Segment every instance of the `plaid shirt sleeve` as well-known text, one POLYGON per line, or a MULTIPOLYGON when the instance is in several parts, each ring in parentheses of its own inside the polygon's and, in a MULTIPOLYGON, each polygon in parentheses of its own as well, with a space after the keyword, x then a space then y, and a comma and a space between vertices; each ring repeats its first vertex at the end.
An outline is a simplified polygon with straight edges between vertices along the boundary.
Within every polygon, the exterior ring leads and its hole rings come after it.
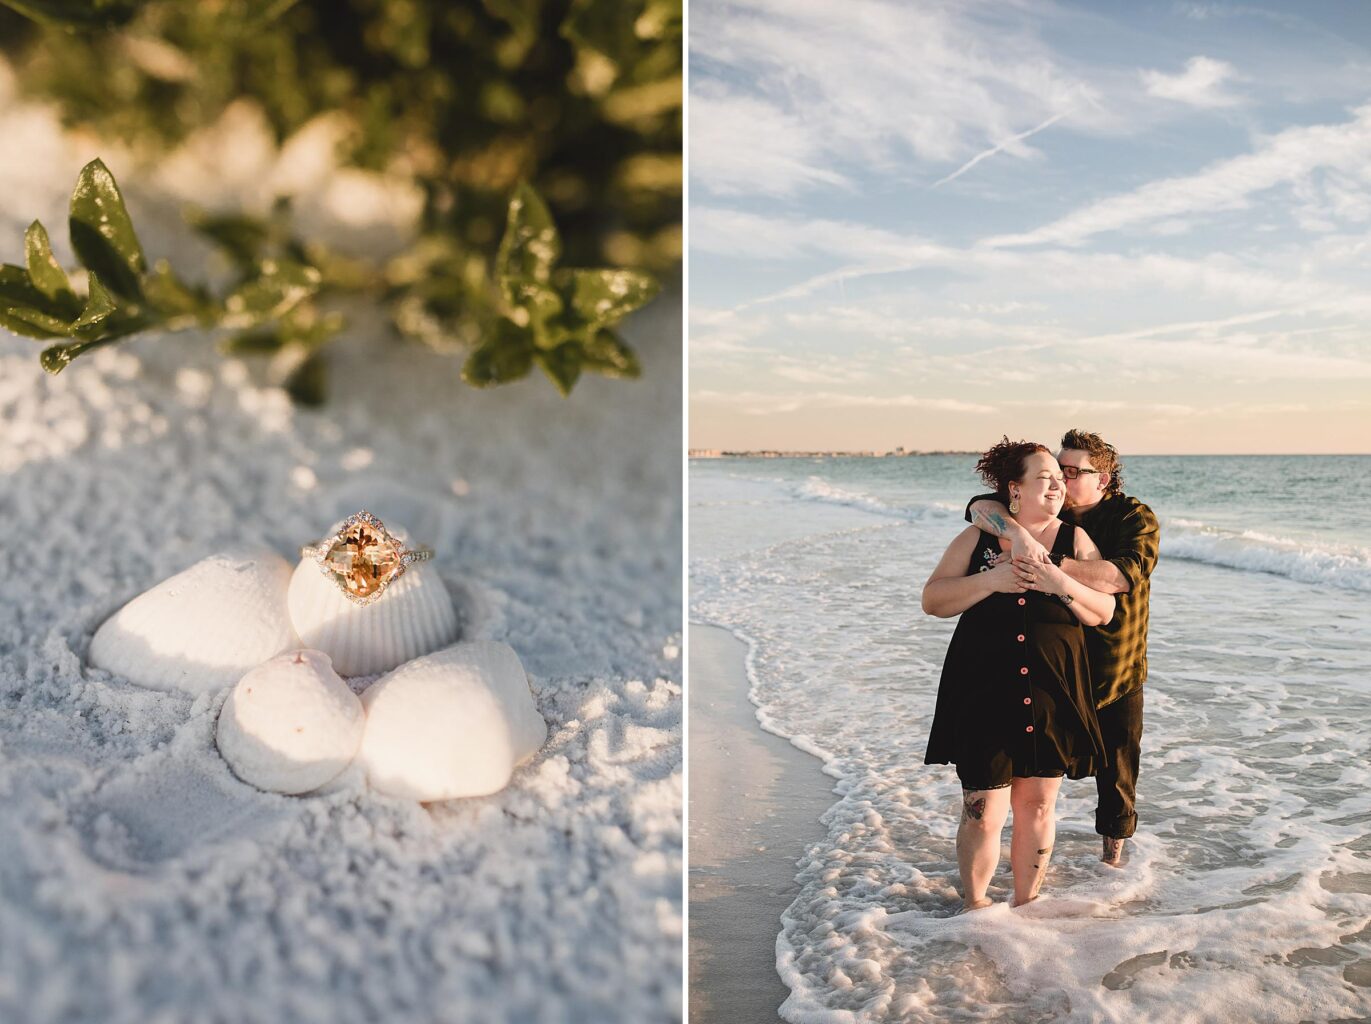
POLYGON ((1130 584, 1129 591, 1116 595, 1116 610, 1110 622, 1086 631, 1097 708, 1102 707, 1142 686, 1147 676, 1147 638, 1149 619, 1150 576, 1158 560, 1159 530, 1156 518, 1149 507, 1133 498, 1119 497, 1101 503, 1092 517, 1090 525, 1099 531, 1091 533, 1105 558, 1117 566, 1130 584))
POLYGON ((1118 525, 1113 538, 1111 562, 1116 565, 1127 580, 1131 591, 1137 590, 1143 581, 1149 578, 1157 563, 1159 546, 1159 526, 1155 516, 1147 505, 1139 502, 1129 511, 1118 525))

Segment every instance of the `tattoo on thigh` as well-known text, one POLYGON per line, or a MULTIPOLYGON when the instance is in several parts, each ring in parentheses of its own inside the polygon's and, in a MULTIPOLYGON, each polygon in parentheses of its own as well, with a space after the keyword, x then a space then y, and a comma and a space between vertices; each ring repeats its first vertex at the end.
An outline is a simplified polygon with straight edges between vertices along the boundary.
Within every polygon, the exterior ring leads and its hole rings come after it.
POLYGON ((964 796, 964 815, 966 820, 981 820, 983 819, 987 798, 983 796, 978 798, 974 798, 970 795, 964 796))

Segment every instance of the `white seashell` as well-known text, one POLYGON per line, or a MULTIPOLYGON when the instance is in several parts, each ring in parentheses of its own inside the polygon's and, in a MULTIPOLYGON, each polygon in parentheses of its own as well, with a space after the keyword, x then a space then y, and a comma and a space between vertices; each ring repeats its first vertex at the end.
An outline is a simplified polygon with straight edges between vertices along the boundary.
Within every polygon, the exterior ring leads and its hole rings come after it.
POLYGON ((101 625, 90 642, 89 663, 147 688, 202 693, 232 685, 245 673, 268 658, 299 646, 285 606, 290 567, 279 555, 265 550, 247 549, 213 554, 133 599, 101 625))
POLYGON ((430 801, 494 793, 507 784, 516 765, 532 756, 546 740, 547 728, 534 703, 525 673, 516 653, 504 643, 486 640, 461 643, 406 664, 373 684, 361 696, 368 715, 360 756, 373 788, 388 795, 430 801))
POLYGON ((365 715, 361 702, 333 669, 327 655, 315 650, 301 650, 277 656, 244 675, 226 700, 217 722, 216 741, 220 752, 240 779, 262 790, 286 794, 298 794, 317 789, 340 774, 354 758, 363 736, 365 715))
POLYGON ((287 602, 291 620, 303 646, 326 652, 332 660, 335 670, 346 677, 382 673, 453 642, 458 635, 458 621, 450 593, 432 566, 422 563, 410 566, 368 605, 353 603, 321 569, 313 558, 305 558, 297 565, 289 585, 287 602))

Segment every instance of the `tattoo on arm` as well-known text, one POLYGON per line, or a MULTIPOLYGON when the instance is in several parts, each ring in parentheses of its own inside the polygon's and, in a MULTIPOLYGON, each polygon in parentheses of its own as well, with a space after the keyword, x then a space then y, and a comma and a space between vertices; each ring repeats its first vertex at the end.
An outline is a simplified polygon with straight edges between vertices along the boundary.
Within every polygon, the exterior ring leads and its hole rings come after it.
POLYGON ((983 796, 978 798, 973 798, 970 794, 964 795, 964 820, 976 820, 978 821, 983 819, 987 798, 983 796))
POLYGON ((976 514, 978 519, 989 527, 991 532, 998 536, 1003 536, 1009 528, 1009 524, 998 511, 981 511, 976 514))

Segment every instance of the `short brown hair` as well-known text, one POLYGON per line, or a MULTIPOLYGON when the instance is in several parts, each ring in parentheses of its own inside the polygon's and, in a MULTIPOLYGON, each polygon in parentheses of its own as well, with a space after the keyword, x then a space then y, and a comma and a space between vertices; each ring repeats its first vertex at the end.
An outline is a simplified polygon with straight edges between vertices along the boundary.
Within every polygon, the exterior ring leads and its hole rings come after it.
POLYGON ((1026 458, 1039 451, 1052 455, 1051 450, 1040 443, 1025 441, 1010 441, 1006 434, 1001 441, 982 454, 975 468, 985 483, 995 488, 998 495, 1008 501, 1008 482, 1023 478, 1026 458))
POLYGON ((1093 468, 1110 475, 1110 479, 1105 491, 1107 495, 1122 495, 1122 464, 1116 449, 1096 433, 1073 429, 1065 433, 1061 441, 1061 449, 1071 449, 1085 451, 1090 457, 1093 468))

